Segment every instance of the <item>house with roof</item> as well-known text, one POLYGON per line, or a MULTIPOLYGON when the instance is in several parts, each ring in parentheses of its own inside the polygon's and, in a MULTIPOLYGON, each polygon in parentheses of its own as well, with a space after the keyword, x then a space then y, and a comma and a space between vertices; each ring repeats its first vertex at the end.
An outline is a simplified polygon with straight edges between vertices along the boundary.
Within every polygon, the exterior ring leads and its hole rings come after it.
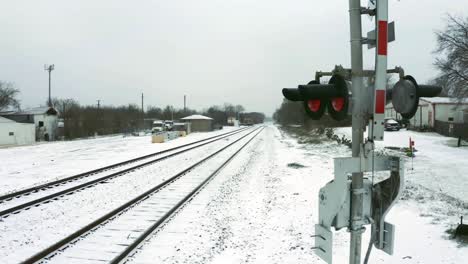
POLYGON ((0 112, 0 117, 8 119, 18 123, 29 124, 33 124, 35 129, 35 133, 34 137, 36 141, 52 141, 57 138, 58 118, 58 112, 55 108, 51 107, 39 107, 35 108, 27 109, 19 111, 12 111, 0 112))

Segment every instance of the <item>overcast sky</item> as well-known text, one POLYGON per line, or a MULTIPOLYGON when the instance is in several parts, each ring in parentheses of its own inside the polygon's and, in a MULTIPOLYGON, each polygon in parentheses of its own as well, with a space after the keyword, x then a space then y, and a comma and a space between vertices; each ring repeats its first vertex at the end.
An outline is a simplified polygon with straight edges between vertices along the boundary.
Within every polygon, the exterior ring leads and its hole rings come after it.
MULTIPOLYGON (((270 116, 282 101, 281 88, 295 86, 313 79, 316 70, 329 71, 336 63, 348 67, 350 63, 348 0, 342 0, 137 0, 86 0, 74 1, 52 0, 16 0, 12 1, 2 0, 0 12, 0 80, 14 82, 21 92, 22 108, 38 106, 46 101, 48 88, 47 74, 44 70, 44 64, 56 64, 52 76, 52 96, 62 98, 74 98, 82 104, 95 104, 98 98, 106 105, 139 104, 141 93, 145 93, 145 105, 183 107, 183 94, 187 95, 188 107, 200 110, 214 104, 232 103, 244 105, 248 111, 262 111, 270 116)), ((389 45, 389 67, 400 65, 421 83, 434 77, 437 72, 432 65, 435 45, 434 30, 444 28, 444 14, 468 15, 468 0, 390 0, 390 20, 396 21, 396 41, 389 45)), ((365 65, 369 68, 373 67, 373 51, 365 48, 365 65)), ((363 23, 365 33, 374 25, 364 16, 363 23)))

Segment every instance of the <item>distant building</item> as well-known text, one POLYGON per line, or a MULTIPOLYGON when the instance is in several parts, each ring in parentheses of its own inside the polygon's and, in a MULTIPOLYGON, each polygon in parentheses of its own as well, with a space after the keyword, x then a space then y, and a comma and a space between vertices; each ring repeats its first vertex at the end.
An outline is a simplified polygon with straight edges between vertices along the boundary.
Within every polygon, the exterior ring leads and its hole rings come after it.
POLYGON ((50 141, 55 140, 58 136, 57 132, 58 124, 58 112, 55 108, 51 107, 40 107, 36 108, 28 109, 21 111, 14 111, 0 112, 0 116, 9 119, 18 123, 34 124, 35 128, 35 137, 36 141, 43 141, 41 140, 50 141))
POLYGON ((239 114, 239 120, 241 125, 248 125, 259 124, 264 122, 265 116, 263 113, 255 112, 244 112, 239 114))
POLYGON ((190 115, 192 116, 188 116, 181 119, 182 121, 190 123, 190 128, 191 132, 203 132, 212 131, 213 129, 213 120, 212 118, 201 115, 190 115))
POLYGON ((19 123, 9 119, 0 116, 0 146, 19 145, 24 145, 33 144, 35 141, 35 128, 34 124, 30 123, 19 123))
MULTIPOLYGON (((413 127, 426 127, 433 128, 436 121, 464 123, 468 123, 468 119, 463 121, 463 114, 468 108, 468 98, 466 98, 460 102, 456 98, 436 97, 430 98, 422 97, 420 99, 418 109, 415 115, 410 121, 410 125, 413 127)), ((398 120, 402 119, 400 114, 396 113, 391 104, 388 104, 386 108, 386 117, 391 117, 398 120)))
MULTIPOLYGON (((455 98, 437 97, 429 98, 421 97, 417 111, 414 117, 409 120, 410 121, 409 126, 418 129, 426 129, 433 130, 443 135, 461 137, 465 138, 468 137, 468 97, 461 100, 455 98)), ((392 105, 388 104, 385 111, 386 117, 390 117, 398 120, 402 119, 401 115, 395 112, 392 105)))
POLYGON ((227 121, 227 125, 230 126, 234 126, 238 127, 240 123, 238 119, 236 117, 230 116, 232 117, 228 117, 227 121))

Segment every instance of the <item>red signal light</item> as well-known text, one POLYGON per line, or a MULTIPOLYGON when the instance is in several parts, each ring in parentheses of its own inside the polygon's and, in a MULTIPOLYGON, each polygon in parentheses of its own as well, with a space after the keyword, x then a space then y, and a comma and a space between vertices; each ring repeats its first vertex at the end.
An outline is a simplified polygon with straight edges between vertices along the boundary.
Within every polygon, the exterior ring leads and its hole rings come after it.
POLYGON ((311 110, 313 112, 318 112, 320 109, 321 104, 321 100, 317 99, 312 99, 314 100, 309 100, 307 101, 307 105, 310 111, 311 110))
POLYGON ((330 97, 328 105, 328 113, 334 120, 339 121, 344 120, 348 116, 349 100, 349 86, 350 86, 349 82, 345 80, 343 76, 337 75, 333 75, 328 84, 332 84, 336 92, 336 95, 330 97))
POLYGON ((331 104, 334 110, 340 112, 338 111, 342 111, 345 105, 345 99, 342 97, 334 97, 336 98, 331 98, 331 104))

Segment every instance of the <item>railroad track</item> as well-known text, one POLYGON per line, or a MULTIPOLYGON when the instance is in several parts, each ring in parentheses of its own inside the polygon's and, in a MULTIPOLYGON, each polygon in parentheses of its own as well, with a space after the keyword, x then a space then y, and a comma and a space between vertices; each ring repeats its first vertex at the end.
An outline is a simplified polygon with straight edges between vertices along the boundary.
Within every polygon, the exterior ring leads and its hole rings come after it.
POLYGON ((89 188, 98 184, 114 178, 122 176, 130 172, 192 150, 237 134, 245 131, 249 128, 244 128, 226 133, 176 147, 146 155, 122 162, 114 164, 55 181, 50 182, 1 196, 0 197, 0 218, 5 218, 12 214, 16 214, 24 210, 50 202, 64 196, 86 188, 89 188), (63 188, 59 191, 41 196, 37 196, 42 192, 53 190, 58 188, 63 188), (92 180, 87 181, 80 183, 81 180, 92 177, 92 180), (155 158, 154 157, 167 154, 161 157, 155 158), (109 172, 103 176, 99 175, 109 172), (67 188, 70 184, 72 186, 67 188))
POLYGON ((48 262, 69 263, 121 263, 137 249, 139 245, 146 240, 182 206, 186 203, 197 193, 216 175, 244 148, 264 129, 261 127, 254 130, 186 168, 159 184, 101 217, 84 227, 47 248, 27 259, 22 263, 44 263, 48 262), (216 156, 229 149, 238 143, 243 144, 231 154, 215 168, 210 167, 211 171, 208 176, 204 173, 196 172, 216 156))

